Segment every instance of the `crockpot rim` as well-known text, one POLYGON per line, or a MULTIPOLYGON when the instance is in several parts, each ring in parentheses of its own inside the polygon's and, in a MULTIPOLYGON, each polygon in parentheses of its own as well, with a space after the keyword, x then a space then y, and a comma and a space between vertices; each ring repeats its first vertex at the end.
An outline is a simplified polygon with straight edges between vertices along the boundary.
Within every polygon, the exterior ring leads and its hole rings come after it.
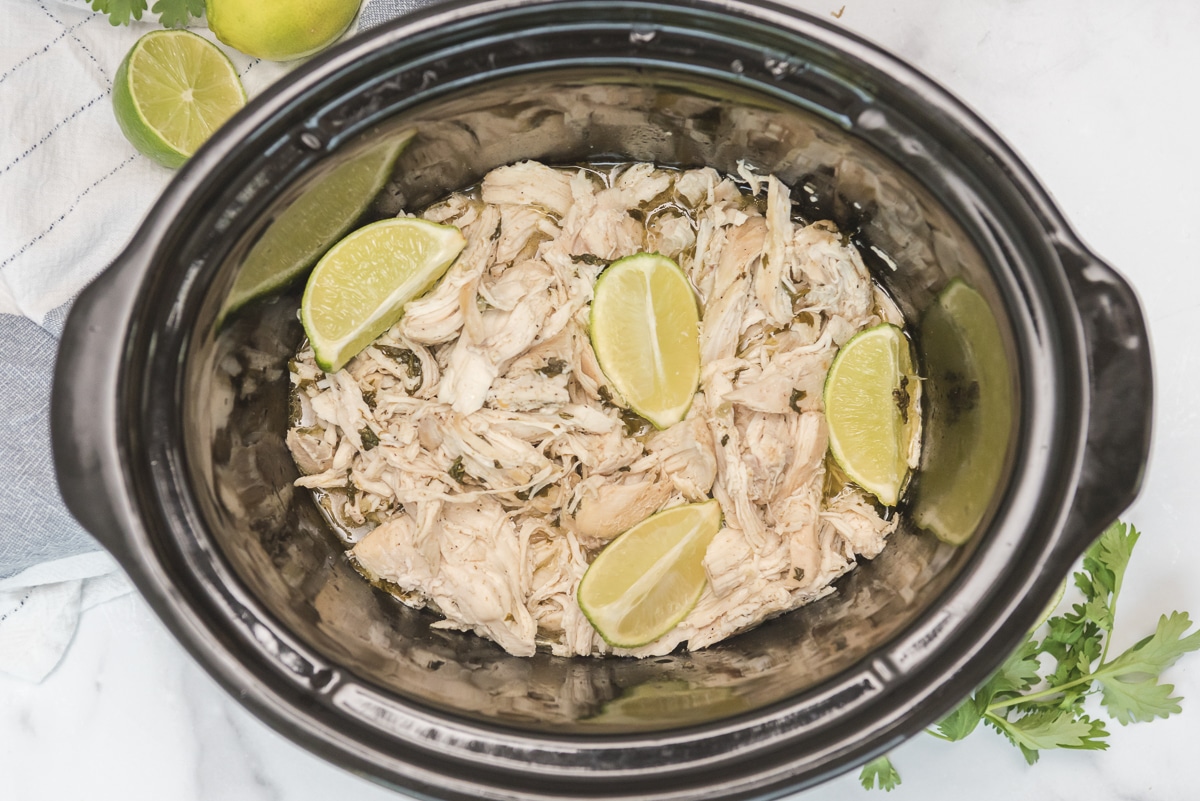
MULTIPOLYGON (((156 224, 160 243, 168 232, 162 227, 165 223, 153 221, 159 209, 170 209, 173 203, 178 207, 181 202, 190 199, 190 194, 210 170, 216 166, 227 152, 237 146, 245 147, 246 139, 239 133, 236 126, 227 132, 217 136, 213 142, 198 154, 194 163, 189 165, 167 192, 151 217, 151 222, 144 226, 130 247, 129 253, 136 253, 154 245, 156 224)), ((352 40, 337 51, 337 56, 304 68, 303 80, 285 91, 277 93, 272 102, 280 108, 301 97, 318 84, 320 76, 339 72, 335 65, 340 57, 344 64, 352 61, 351 54, 367 50, 367 40, 352 40)), ((147 593, 153 599, 157 598, 165 607, 167 603, 159 594, 164 586, 168 586, 175 581, 167 575, 162 563, 152 564, 149 559, 143 559, 147 554, 143 552, 138 554, 130 553, 125 555, 147 574, 135 576, 144 592, 152 582, 163 582, 159 587, 154 588, 157 592, 147 593)), ((215 656, 210 652, 206 652, 204 648, 226 647, 228 643, 218 643, 211 632, 203 632, 198 628, 185 633, 190 638, 196 638, 189 643, 189 649, 209 667, 206 658, 215 656)), ((1035 207, 1042 201, 1052 210, 1048 197, 1033 183, 1032 189, 1037 190, 1032 194, 1028 191, 1031 187, 1021 184, 1022 171, 1019 162, 1015 162, 1017 169, 1013 170, 1013 164, 1005 164, 1014 174, 1014 181, 1026 200, 1033 200, 1035 207)), ((256 107, 252 106, 251 112, 235 121, 244 129, 254 125, 251 121, 263 116, 269 116, 277 112, 269 110, 269 104, 265 102, 256 107)), ((1063 224, 1062 228, 1051 225, 1042 226, 1049 239, 1059 237, 1069 241, 1077 242, 1063 224)), ((478 16, 494 11, 515 8, 517 4, 506 2, 479 4, 476 9, 478 16), (484 11, 478 11, 478 6, 486 6, 484 11)), ((746 8, 736 3, 672 3, 671 6, 690 7, 714 7, 726 9, 746 8)), ((450 10, 436 9, 424 16, 426 20, 437 18, 437 14, 467 9, 467 4, 445 7, 450 10)), ((407 19, 399 23, 394 24, 387 30, 393 32, 405 28, 414 23, 407 19)), ((931 83, 926 81, 925 90, 936 89, 944 99, 957 103, 942 90, 938 89, 931 83)), ((635 7, 650 7, 663 5, 658 3, 646 3, 632 2, 619 5, 635 7)), ((562 5, 570 7, 571 3, 545 2, 526 7, 548 7, 562 5)), ((143 532, 141 545, 154 547, 153 539, 143 532)), ((130 505, 127 511, 132 515, 126 521, 136 524, 136 513, 130 505)), ((847 37, 844 33, 835 30, 825 24, 822 28, 841 37, 847 37)), ((126 457, 136 458, 136 448, 127 448, 126 457)), ((1068 512, 1065 502, 1062 506, 1060 517, 1064 519, 1068 512)), ((1056 219, 1061 222, 1060 217, 1042 215, 1044 220, 1049 219, 1052 223, 1056 219)), ((1053 588, 1051 587, 1042 594, 1048 596, 1040 600, 1044 604, 1053 588)), ((960 103, 957 111, 971 114, 960 103)), ((177 619, 175 624, 185 628, 185 622, 177 619)), ((878 51, 873 52, 882 58, 892 59, 878 51)), ((856 40, 860 46, 871 47, 861 40, 856 40)), ((912 78, 912 68, 906 68, 908 77, 912 78)), ((1071 492, 1065 488, 1063 502, 1071 492)), ((797 16, 801 12, 787 11, 789 15, 797 16)), ((1011 156, 1011 152, 1002 150, 1001 155, 1011 156)), ((141 498, 138 505, 153 499, 141 498)), ((1034 584, 1037 577, 1030 577, 1029 584, 1034 584)), ((1009 636, 1010 640, 1015 629, 1010 626, 1009 636)), ((131 348, 134 337, 130 337, 127 343, 131 348)), ((156 607, 162 615, 163 609, 156 603, 156 607)), ((1082 383, 1086 387, 1086 377, 1081 377, 1082 383)), ((268 705, 264 703, 260 711, 266 710, 268 705)), ((1031 176, 1024 172, 1024 177, 1031 180, 1031 176)), ((222 681, 229 688, 231 683, 227 681, 222 681)), ((1048 560, 1042 562, 1042 567, 1046 566, 1048 560)), ((818 22, 809 18, 808 23, 818 22)), ((228 654, 216 654, 217 658, 228 654)), ((1034 211, 1046 211, 1035 208, 1034 211)), ((1082 454, 1082 443, 1079 447, 1082 454)), ((1027 598, 1025 604, 1030 605, 1027 598)), ((173 613, 179 610, 169 610, 173 613)), ((1070 550, 1077 550, 1074 546, 1070 550)))

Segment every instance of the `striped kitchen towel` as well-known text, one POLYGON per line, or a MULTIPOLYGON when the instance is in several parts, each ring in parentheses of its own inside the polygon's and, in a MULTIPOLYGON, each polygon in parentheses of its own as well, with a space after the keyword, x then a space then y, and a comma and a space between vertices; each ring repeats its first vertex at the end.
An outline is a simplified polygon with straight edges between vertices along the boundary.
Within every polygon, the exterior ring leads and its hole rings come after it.
MULTIPOLYGON (((150 12, 128 27, 115 27, 84 0, 6 0, 0 34, 0 297, 0 629, 0 671, 37 681, 54 668, 72 635, 81 609, 129 590, 115 563, 71 517, 59 497, 49 446, 48 403, 57 339, 73 296, 115 258, 171 177, 171 172, 137 153, 121 134, 111 111, 111 80, 122 59, 139 37, 159 26, 150 12)), ((251 97, 285 74, 291 66, 259 61, 226 48, 251 97)), ((352 31, 374 25, 432 0, 367 0, 352 31)), ((212 38, 202 26, 196 32, 212 38)))

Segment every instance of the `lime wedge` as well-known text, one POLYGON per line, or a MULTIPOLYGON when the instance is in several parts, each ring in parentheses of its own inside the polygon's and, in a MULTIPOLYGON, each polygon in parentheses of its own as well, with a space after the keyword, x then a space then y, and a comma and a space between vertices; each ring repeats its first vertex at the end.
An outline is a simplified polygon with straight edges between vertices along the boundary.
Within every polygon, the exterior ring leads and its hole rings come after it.
POLYGON ((615 261, 601 275, 596 284, 590 319, 590 338, 602 370, 631 408, 658 428, 663 429, 683 419, 689 408, 698 383, 700 370, 699 339, 699 316, 695 296, 685 274, 675 262, 661 255, 641 253, 615 261))
POLYGON ((978 527, 994 499, 1005 465, 1013 424, 1013 396, 1008 359, 997 321, 986 299, 960 279, 950 282, 920 320, 919 337, 928 377, 925 388, 929 425, 923 448, 921 478, 915 488, 912 519, 944 542, 958 545, 968 540, 978 527))
POLYGON ((578 585, 577 598, 581 610, 604 640, 615 647, 635 648, 653 641, 672 629, 687 615, 699 598, 708 580, 702 562, 708 546, 722 525, 722 514, 718 501, 710 500, 702 503, 676 506, 647 518, 609 543, 593 561, 578 585))
POLYGON ((711 687, 698 686, 683 680, 656 679, 627 689, 617 698, 605 704, 599 713, 583 720, 584 723, 609 726, 666 728, 729 716, 745 711, 749 704, 745 699, 736 695, 732 687, 725 686, 711 687))
POLYGON ((309 277, 301 303, 301 321, 313 348, 318 365, 327 372, 336 372, 399 319, 407 302, 423 294, 442 276, 465 246, 466 239, 458 228, 415 218, 395 218, 374 223, 355 231, 335 245, 318 263, 309 277))
POLYGON ((912 439, 919 429, 918 412, 914 399, 918 390, 908 342, 900 328, 886 323, 860 332, 843 345, 832 363, 824 387, 824 402, 829 432, 830 449, 834 458, 852 481, 873 494, 886 506, 895 506, 909 469, 907 459, 912 439))
POLYGON ((219 48, 204 38, 184 30, 161 30, 150 32, 137 41, 118 68, 112 91, 115 116, 123 132, 136 149, 167 167, 179 167, 230 117, 246 104, 246 95, 233 65, 219 48))
POLYGON ((416 131, 409 129, 338 166, 310 186, 267 227, 245 258, 224 307, 223 314, 229 314, 249 301, 270 293, 290 283, 317 261, 331 245, 338 241, 365 212, 390 178, 397 157, 411 140, 416 131))

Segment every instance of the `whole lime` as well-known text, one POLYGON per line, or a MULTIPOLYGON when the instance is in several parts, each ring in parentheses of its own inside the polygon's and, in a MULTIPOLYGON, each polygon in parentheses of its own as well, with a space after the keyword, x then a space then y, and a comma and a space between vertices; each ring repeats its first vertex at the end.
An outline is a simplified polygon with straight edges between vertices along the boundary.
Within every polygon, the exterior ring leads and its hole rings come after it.
POLYGON ((206 15, 209 28, 220 41, 248 55, 274 61, 286 61, 310 55, 332 44, 347 30, 357 13, 362 0, 205 0, 206 15))

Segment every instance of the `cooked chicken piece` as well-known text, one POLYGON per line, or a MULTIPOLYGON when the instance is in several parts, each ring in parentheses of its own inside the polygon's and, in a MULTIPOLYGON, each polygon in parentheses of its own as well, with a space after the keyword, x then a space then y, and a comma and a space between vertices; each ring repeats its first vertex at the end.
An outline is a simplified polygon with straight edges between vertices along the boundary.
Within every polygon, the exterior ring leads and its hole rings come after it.
POLYGON ((581 220, 570 220, 568 224, 578 222, 582 223, 574 230, 574 235, 568 241, 570 254, 583 258, 596 258, 611 261, 641 251, 644 240, 644 226, 622 209, 607 207, 596 204, 589 208, 581 204, 577 206, 581 220))
POLYGON ((857 250, 842 244, 839 232, 831 222, 821 221, 797 230, 792 245, 797 258, 792 277, 795 282, 803 281, 809 290, 803 300, 808 311, 823 311, 840 316, 856 327, 864 325, 871 316, 874 297, 874 286, 857 250))
POLYGON ((698 393, 684 421, 665 430, 656 432, 647 439, 646 450, 659 458, 665 476, 689 502, 702 502, 708 498, 717 472, 717 465, 712 434, 705 419, 707 408, 703 394, 698 393))
POLYGON ((399 333, 414 342, 428 344, 448 342, 456 337, 464 324, 460 297, 463 287, 476 284, 494 256, 495 242, 491 236, 501 221, 498 207, 488 206, 480 216, 480 220, 474 227, 463 252, 435 287, 423 296, 406 304, 404 314, 399 323, 399 333))
POLYGON ((758 196, 762 191, 762 185, 768 182, 773 176, 764 176, 754 171, 750 164, 744 160, 738 160, 736 167, 736 171, 741 178, 746 182, 751 195, 758 196))
POLYGON ((466 329, 455 344, 440 385, 438 396, 439 401, 450 405, 460 414, 468 414, 482 407, 493 380, 518 356, 534 342, 540 330, 541 324, 552 313, 552 304, 546 291, 554 280, 548 267, 540 262, 528 261, 509 268, 492 288, 492 292, 506 298, 517 298, 510 309, 489 309, 482 313, 478 333, 466 329))
POLYGON ((354 359, 346 369, 366 392, 373 392, 377 398, 381 391, 393 390, 416 397, 428 398, 435 394, 440 380, 440 368, 431 351, 424 346, 406 339, 399 333, 399 326, 394 326, 354 359))
POLYGON ((530 411, 542 409, 549 406, 560 406, 570 402, 566 375, 557 375, 549 376, 528 372, 515 377, 501 377, 494 381, 486 396, 486 404, 494 408, 519 411, 530 411))
POLYGON ((596 195, 600 206, 616 208, 627 211, 632 210, 649 211, 643 208, 656 198, 665 195, 672 185, 672 175, 647 163, 638 163, 618 172, 611 188, 603 190, 596 195))
POLYGON ((747 220, 729 231, 713 276, 711 289, 705 300, 705 312, 702 319, 700 336, 701 364, 710 364, 736 355, 739 335, 751 298, 749 290, 753 273, 761 257, 766 228, 763 218, 754 217, 747 220))
POLYGON ((426 595, 445 619, 434 626, 472 631, 495 641, 512 654, 527 656, 534 654, 536 626, 525 604, 526 589, 521 583, 520 547, 514 526, 498 502, 485 497, 472 504, 449 504, 442 510, 436 534, 417 542, 417 527, 411 517, 400 514, 372 531, 350 551, 354 563, 369 579, 390 581, 405 592, 426 595))
POLYGON ((484 203, 495 206, 504 205, 529 206, 547 209, 560 218, 566 216, 574 201, 568 176, 563 172, 532 161, 526 161, 507 167, 500 167, 488 173, 481 185, 481 195, 484 203))
POLYGON ((664 479, 655 471, 647 473, 619 473, 612 475, 596 474, 582 481, 576 488, 579 505, 574 517, 575 527, 586 547, 597 548, 661 509, 674 491, 672 483, 664 479))
POLYGON ((534 207, 523 205, 505 205, 501 207, 500 235, 496 243, 495 265, 508 264, 521 259, 533 259, 538 242, 555 239, 559 234, 560 230, 546 212, 534 207))
POLYGON ((719 174, 711 168, 703 168, 683 172, 675 179, 675 190, 685 203, 692 207, 711 206, 714 202, 714 190, 716 185, 721 179, 719 174))
MULTIPOLYGON (((311 406, 319 425, 323 427, 336 427, 341 430, 345 440, 358 450, 363 450, 362 432, 367 426, 365 420, 372 413, 364 399, 359 385, 344 371, 340 371, 327 379, 328 387, 311 399, 311 406)), ((335 467, 337 461, 335 454, 335 467)))
POLYGON ((322 473, 330 469, 333 461, 333 448, 324 438, 324 430, 318 428, 302 429, 292 428, 287 433, 286 442, 300 471, 306 475, 322 473))
POLYGON ((832 348, 815 352, 789 351, 777 354, 762 371, 750 367, 739 375, 735 388, 722 399, 761 413, 784 414, 795 411, 820 411, 824 380, 834 354, 832 348))
POLYGON ((549 478, 558 472, 544 454, 530 443, 499 428, 494 428, 478 418, 467 418, 459 414, 453 414, 441 431, 442 437, 440 447, 451 465, 457 461, 458 476, 451 474, 461 485, 470 477, 478 485, 495 490, 517 490, 549 478))
POLYGON ((291 368, 295 415, 286 439, 301 474, 295 485, 319 490, 318 501, 351 548, 350 559, 364 575, 414 608, 427 605, 444 618, 434 626, 474 632, 521 656, 542 647, 559 656, 615 654, 642 657, 702 648, 832 592, 831 581, 882 550, 897 521, 882 519, 867 494, 851 486, 826 497, 827 430, 821 400, 824 378, 839 346, 867 325, 904 320, 892 300, 872 283, 858 254, 827 221, 801 227, 792 220, 789 188, 741 162, 737 172, 756 194, 766 193, 765 210, 736 183, 708 168, 677 172, 642 164, 606 169, 556 169, 524 161, 485 175, 478 197, 460 193, 425 210, 424 219, 460 226, 468 245, 436 287, 407 306, 400 321, 335 375, 320 371, 310 348, 300 350, 291 368), (592 287, 609 261, 649 249, 677 259, 696 289, 701 303, 701 382, 685 420, 655 431, 628 410, 600 367, 588 335, 592 287), (708 584, 686 619, 659 639, 636 649, 613 649, 597 634, 576 603, 577 586, 599 548, 663 507, 717 498, 725 520, 703 559, 708 584))
POLYGON ((784 282, 792 256, 791 245, 793 237, 792 210, 789 190, 774 176, 770 176, 767 181, 768 186, 766 222, 767 228, 765 251, 762 258, 762 264, 755 276, 755 295, 767 321, 774 326, 782 328, 788 325, 793 317, 789 288, 784 282))
POLYGON ((871 560, 882 551, 887 536, 895 530, 897 523, 895 518, 889 521, 880 518, 873 505, 861 490, 849 486, 828 502, 827 508, 821 513, 822 522, 827 522, 846 540, 853 552, 871 560))
POLYGON ((560 458, 569 458, 581 465, 586 473, 609 474, 629 466, 645 452, 637 440, 627 436, 621 429, 615 428, 606 434, 567 433, 555 439, 549 448, 552 454, 560 458))
POLYGON ((742 436, 736 427, 733 405, 719 400, 729 391, 730 383, 726 375, 714 370, 702 381, 709 413, 709 426, 716 445, 717 479, 713 487, 713 496, 719 501, 728 525, 740 529, 755 548, 765 547, 768 535, 759 511, 751 497, 751 475, 742 453, 742 436))
POLYGON ((688 217, 671 212, 666 212, 651 219, 647 226, 647 250, 659 253, 673 259, 679 259, 681 254, 696 243, 696 234, 691 221, 688 217))
POLYGON ((735 413, 735 420, 743 446, 742 457, 750 478, 748 492, 749 498, 757 504, 763 504, 772 498, 784 477, 794 445, 788 440, 788 414, 772 414, 748 410, 735 413))

